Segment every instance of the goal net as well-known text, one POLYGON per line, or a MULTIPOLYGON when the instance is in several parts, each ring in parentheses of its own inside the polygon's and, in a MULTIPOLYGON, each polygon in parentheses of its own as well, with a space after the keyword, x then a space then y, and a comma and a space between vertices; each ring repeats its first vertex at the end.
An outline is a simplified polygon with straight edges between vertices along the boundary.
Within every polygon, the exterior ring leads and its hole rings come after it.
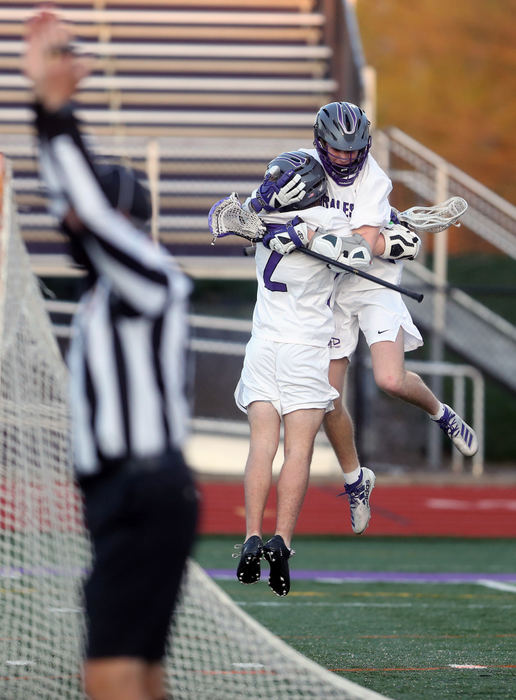
MULTIPOLYGON (((66 371, 19 231, 7 173, 4 177, 0 237, 0 587, 0 699, 5 700, 82 700, 80 666, 84 637, 84 620, 81 603, 81 584, 91 562, 91 553, 71 468, 66 397, 66 371)), ((190 562, 176 619, 171 631, 167 668, 168 691, 175 700, 228 700, 245 698, 282 699, 291 698, 331 698, 372 700, 383 697, 332 673, 299 654, 244 613, 195 562, 190 562)))
POLYGON ((37 282, 31 271, 27 253, 19 235, 9 176, 7 171, 3 176, 3 198, 0 247, 0 583, 2 590, 0 602, 0 697, 9 700, 45 698, 80 698, 79 662, 83 620, 80 609, 79 586, 81 576, 90 555, 70 470, 66 397, 66 372, 46 314, 37 282))

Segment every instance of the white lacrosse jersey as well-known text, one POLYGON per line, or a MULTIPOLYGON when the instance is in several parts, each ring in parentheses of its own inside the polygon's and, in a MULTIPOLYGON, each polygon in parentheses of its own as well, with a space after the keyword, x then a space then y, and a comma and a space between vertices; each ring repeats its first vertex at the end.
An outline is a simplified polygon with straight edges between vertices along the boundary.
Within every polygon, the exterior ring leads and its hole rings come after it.
MULTIPOLYGON (((328 190, 321 203, 329 212, 324 228, 329 232, 342 236, 351 235, 353 230, 365 225, 383 228, 389 223, 391 209, 389 201, 389 195, 392 189, 392 182, 373 157, 369 154, 365 163, 354 183, 348 186, 339 186, 327 175, 328 190)), ((389 261, 374 256, 371 264, 363 270, 394 284, 400 283, 403 266, 403 261, 389 261)), ((341 274, 337 280, 338 296, 341 292, 377 289, 377 284, 353 274, 341 274)), ((300 149, 308 153, 319 160, 316 149, 300 149)), ((302 217, 305 218, 306 209, 302 217)))
MULTIPOLYGON (((297 250, 284 256, 265 247, 262 243, 258 243, 256 249, 257 299, 254 310, 252 334, 256 337, 279 342, 301 344, 323 347, 328 345, 334 329, 333 310, 333 298, 335 274, 323 263, 297 250)), ((314 207, 310 209, 289 213, 273 212, 263 217, 267 223, 284 223, 299 215, 313 228, 317 227, 316 219, 323 220, 328 216, 328 211, 322 207, 314 207)))

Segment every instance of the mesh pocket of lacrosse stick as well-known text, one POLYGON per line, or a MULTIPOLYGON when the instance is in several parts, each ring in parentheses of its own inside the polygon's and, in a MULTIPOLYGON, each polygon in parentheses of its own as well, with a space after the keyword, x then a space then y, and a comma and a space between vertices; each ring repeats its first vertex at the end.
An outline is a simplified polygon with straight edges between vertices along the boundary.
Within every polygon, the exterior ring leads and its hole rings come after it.
POLYGON ((242 207, 237 194, 233 192, 232 194, 215 203, 210 210, 208 220, 209 227, 213 237, 212 244, 214 244, 216 239, 222 237, 233 234, 248 239, 246 240, 255 241, 262 237, 265 231, 265 227, 257 214, 242 207))
POLYGON ((468 207, 466 200, 457 196, 455 196, 439 204, 428 207, 412 207, 398 214, 399 221, 405 224, 416 233, 437 233, 442 231, 452 225, 459 226, 458 219, 464 214, 468 207))

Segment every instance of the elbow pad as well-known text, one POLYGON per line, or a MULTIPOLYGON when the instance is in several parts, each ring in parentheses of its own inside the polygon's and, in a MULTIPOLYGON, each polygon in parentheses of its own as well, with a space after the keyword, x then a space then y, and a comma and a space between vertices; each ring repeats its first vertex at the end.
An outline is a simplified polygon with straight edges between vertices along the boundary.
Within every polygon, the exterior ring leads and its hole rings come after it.
POLYGON ((337 260, 342 251, 342 238, 330 233, 320 230, 312 239, 309 244, 308 247, 315 252, 337 260))
POLYGON ((367 267, 371 262, 372 256, 370 244, 359 234, 354 234, 342 239, 342 253, 340 257, 340 261, 357 268, 367 267))
MULTIPOLYGON (((342 237, 329 233, 323 233, 314 237, 311 242, 309 247, 316 252, 320 253, 353 267, 365 267, 369 265, 371 261, 371 250, 369 245, 365 239, 357 233, 347 237, 342 237)), ((335 267, 328 265, 329 268, 336 272, 342 272, 341 268, 335 267)))

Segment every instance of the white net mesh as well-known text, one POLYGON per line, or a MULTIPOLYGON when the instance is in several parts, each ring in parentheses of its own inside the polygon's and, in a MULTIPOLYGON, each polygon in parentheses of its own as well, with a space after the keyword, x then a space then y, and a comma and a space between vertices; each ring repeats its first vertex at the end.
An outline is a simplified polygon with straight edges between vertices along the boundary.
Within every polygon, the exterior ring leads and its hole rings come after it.
POLYGON ((437 233, 442 231, 452 225, 459 226, 458 219, 464 214, 468 207, 467 202, 461 197, 455 196, 439 204, 427 207, 412 207, 402 212, 398 212, 398 217, 400 221, 406 223, 411 229, 417 233, 437 233))
POLYGON ((50 327, 36 280, 31 271, 27 254, 17 232, 16 213, 12 205, 6 176, 1 236, 0 301, 0 570, 1 574, 0 697, 6 700, 37 698, 80 698, 79 665, 82 623, 78 585, 81 572, 89 557, 89 547, 81 522, 79 503, 71 480, 68 438, 68 418, 66 404, 66 372, 50 327))
MULTIPOLYGON (((8 192, 5 197, 0 240, 0 586, 0 700, 73 700, 81 697, 80 668, 84 623, 81 607, 80 584, 90 561, 90 548, 82 523, 79 498, 73 484, 68 437, 68 416, 66 404, 66 371, 52 333, 38 286, 31 272, 28 256, 19 236, 14 208, 8 192)), ((194 562, 190 563, 171 641, 172 652, 167 659, 168 689, 174 700, 228 700, 244 698, 349 698, 368 700, 382 697, 331 673, 291 649, 239 609, 194 562)))
POLYGON ((243 208, 236 193, 233 193, 214 205, 210 210, 208 220, 210 229, 213 235, 214 240, 218 237, 233 233, 252 241, 256 240, 264 233, 265 228, 259 216, 254 212, 243 208))
MULTIPOLYGON (((196 563, 191 561, 185 587, 185 595, 177 617, 177 631, 173 637, 171 662, 168 666, 170 687, 174 700, 191 700, 195 698, 208 698, 215 700, 223 700, 248 698, 273 700, 315 698, 319 699, 338 698, 345 700, 379 700, 384 697, 336 675, 304 657, 268 631, 242 611, 205 573, 196 563)), ((286 629, 288 626, 288 615, 284 614, 286 629)))

